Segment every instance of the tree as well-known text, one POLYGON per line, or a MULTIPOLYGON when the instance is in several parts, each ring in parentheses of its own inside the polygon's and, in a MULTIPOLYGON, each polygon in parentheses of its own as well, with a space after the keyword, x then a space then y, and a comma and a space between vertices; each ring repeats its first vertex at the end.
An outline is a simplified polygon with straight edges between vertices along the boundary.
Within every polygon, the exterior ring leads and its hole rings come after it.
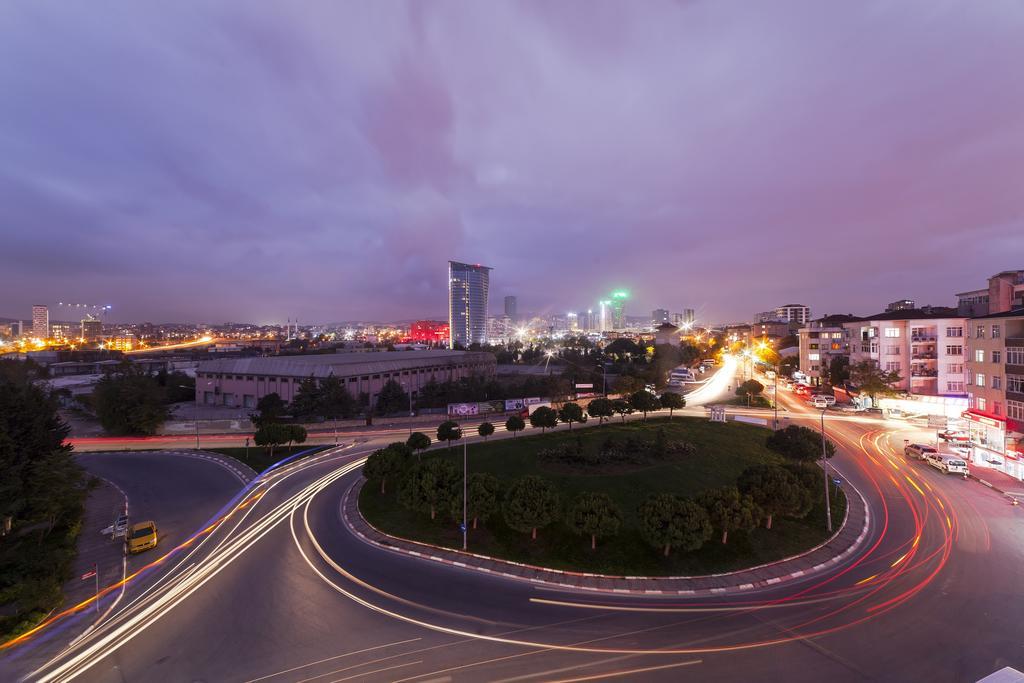
POLYGON ((411 450, 417 454, 417 459, 420 460, 420 452, 425 450, 430 447, 431 443, 430 437, 421 432, 412 432, 405 443, 411 450))
POLYGON ((388 478, 398 475, 404 467, 405 463, 397 452, 389 448, 376 449, 367 459, 363 468, 363 475, 368 481, 380 483, 380 492, 383 496, 386 492, 385 487, 388 478))
POLYGON ((359 412, 358 402, 346 388, 343 380, 333 375, 329 375, 319 381, 319 410, 321 415, 328 419, 342 419, 351 417, 359 412))
POLYGON ((661 407, 657 397, 645 390, 641 390, 630 394, 629 401, 633 409, 643 414, 643 420, 646 421, 648 412, 655 411, 661 407))
POLYGON ((572 402, 567 402, 559 409, 558 414, 559 420, 569 425, 569 430, 571 431, 573 422, 581 422, 585 421, 585 416, 582 408, 578 403, 572 402))
POLYGON ((669 391, 665 391, 660 398, 660 403, 663 408, 669 408, 671 418, 675 409, 680 409, 685 407, 686 403, 685 399, 681 394, 669 391))
POLYGON ((274 448, 288 442, 293 433, 284 425, 273 422, 269 422, 260 425, 254 435, 254 443, 258 446, 269 447, 269 455, 273 459, 274 448))
MULTIPOLYGON (((473 473, 469 475, 466 489, 467 495, 466 513, 473 530, 477 529, 479 519, 485 522, 498 510, 501 491, 500 481, 493 475, 486 473, 473 473)), ((461 489, 452 497, 451 508, 453 519, 461 522, 463 511, 461 489)))
MULTIPOLYGON (((806 427, 795 425, 791 425, 783 429, 772 432, 766 440, 766 446, 770 449, 796 461, 807 462, 815 461, 821 457, 822 445, 821 433, 806 427)), ((835 445, 831 440, 825 439, 825 446, 826 457, 830 458, 834 456, 836 450, 835 445)))
POLYGON ((623 423, 625 422, 625 415, 633 413, 634 411, 630 401, 621 398, 612 400, 612 406, 615 413, 620 415, 623 423))
POLYGON ((546 526, 556 519, 559 503, 557 491, 551 482, 534 475, 527 475, 514 481, 507 491, 503 508, 505 521, 510 528, 522 532, 530 532, 532 540, 537 538, 537 528, 546 526))
POLYGON ((127 365, 99 379, 93 392, 92 405, 97 418, 107 433, 119 435, 153 435, 170 416, 165 400, 165 393, 153 376, 127 365))
POLYGON ((850 381, 874 401, 877 396, 888 396, 898 393, 892 386, 902 380, 897 371, 886 371, 881 369, 875 360, 865 360, 849 367, 850 381))
POLYGON ((799 369, 799 355, 782 356, 778 364, 779 372, 783 377, 791 377, 793 373, 799 369))
POLYGON ((644 380, 635 376, 622 374, 617 377, 613 387, 616 393, 627 395, 643 389, 645 384, 644 380))
POLYGON ((296 417, 309 418, 322 415, 322 401, 319 383, 314 377, 310 376, 301 381, 293 396, 290 406, 291 413, 296 417))
POLYGON ((749 531, 753 529, 760 523, 762 512, 752 498, 748 495, 742 495, 735 486, 706 490, 697 497, 697 503, 703 507, 707 513, 713 528, 722 532, 721 541, 723 545, 727 543, 729 532, 739 530, 749 531))
POLYGON ((764 385, 758 381, 753 379, 751 379, 744 382, 738 386, 735 392, 737 396, 744 397, 752 397, 761 395, 764 389, 764 385))
POLYGON ((591 550, 596 549, 597 538, 604 538, 615 535, 621 526, 621 512, 608 495, 601 493, 581 493, 575 497, 568 509, 566 523, 573 532, 579 535, 589 535, 591 540, 591 550))
POLYGON ((679 548, 685 551, 696 550, 710 537, 713 531, 707 513, 703 508, 692 501, 681 499, 669 493, 652 494, 641 505, 638 512, 641 522, 641 534, 648 543, 657 548, 663 549, 664 556, 668 556, 672 548, 679 548))
POLYGON ((589 403, 587 407, 587 412, 590 417, 595 417, 599 418, 599 424, 603 424, 604 420, 613 416, 614 413, 612 401, 606 398, 596 398, 589 403))
POLYGON ((257 427, 272 423, 277 423, 285 412, 286 404, 276 392, 272 392, 261 397, 257 402, 257 412, 249 416, 257 427))
POLYGON ((411 509, 429 512, 431 520, 435 519, 438 508, 448 508, 457 491, 461 492, 461 473, 452 462, 442 459, 432 459, 425 462, 415 464, 409 471, 399 490, 399 499, 402 504, 411 509))
POLYGON ((455 422, 450 420, 441 423, 437 429, 437 441, 446 441, 450 450, 452 441, 459 440, 462 436, 462 431, 460 426, 455 422))
POLYGON ((849 357, 844 355, 839 355, 831 358, 826 367, 827 373, 827 381, 830 386, 843 386, 850 378, 850 368, 849 357))
POLYGON ((379 415, 385 415, 407 411, 409 410, 410 402, 409 396, 398 381, 390 378, 383 386, 377 397, 376 408, 375 412, 379 415))
POLYGON ((479 425, 477 430, 479 435, 485 439, 494 433, 495 429, 494 425, 489 422, 484 422, 479 425))
POLYGON ((511 415, 506 421, 505 425, 506 431, 512 432, 515 438, 516 433, 525 429, 525 422, 521 416, 517 415, 511 415))
POLYGON ((535 428, 541 428, 543 433, 548 428, 553 428, 557 426, 558 418, 555 410, 547 406, 541 406, 534 411, 530 416, 530 424, 535 428))
POLYGON ((808 509, 809 494, 792 473, 777 465, 755 465, 743 471, 737 481, 737 487, 740 493, 750 496, 766 515, 766 528, 771 529, 773 517, 778 514, 796 516, 808 509))
POLYGON ((288 425, 284 425, 288 442, 290 447, 292 443, 299 444, 304 443, 307 437, 307 430, 301 425, 292 424, 288 425))

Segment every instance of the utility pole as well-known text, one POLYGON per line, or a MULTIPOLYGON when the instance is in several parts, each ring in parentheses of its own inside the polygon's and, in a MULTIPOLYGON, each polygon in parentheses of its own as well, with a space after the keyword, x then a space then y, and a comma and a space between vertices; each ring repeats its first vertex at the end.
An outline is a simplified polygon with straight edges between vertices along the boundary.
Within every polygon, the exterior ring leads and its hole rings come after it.
POLYGON ((464 465, 463 498, 463 522, 462 526, 463 542, 462 550, 467 550, 467 541, 468 525, 467 512, 468 508, 467 503, 467 498, 468 460, 468 445, 464 440, 464 465))
POLYGON ((826 528, 828 533, 832 534, 832 522, 830 510, 828 465, 827 461, 826 444, 824 421, 825 412, 827 407, 821 409, 821 434, 822 452, 825 492, 826 528))
POLYGON ((777 389, 778 385, 778 376, 780 369, 780 365, 775 365, 775 373, 773 389, 774 422, 774 429, 778 431, 778 393, 777 389))

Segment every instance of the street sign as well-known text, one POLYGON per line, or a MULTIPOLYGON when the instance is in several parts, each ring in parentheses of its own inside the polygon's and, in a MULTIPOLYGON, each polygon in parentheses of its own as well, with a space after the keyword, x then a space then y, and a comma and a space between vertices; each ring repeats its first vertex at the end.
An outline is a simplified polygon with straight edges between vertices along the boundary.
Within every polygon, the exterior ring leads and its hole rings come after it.
POLYGON ((837 485, 837 487, 842 485, 842 480, 838 478, 833 478, 833 482, 836 487, 837 485))
POLYGON ((928 415, 928 427, 938 429, 946 429, 948 425, 948 418, 943 415, 928 415))
POLYGON ((459 527, 461 533, 466 533, 467 529, 466 524, 460 522, 459 527))
POLYGON ((126 537, 127 533, 128 519, 127 515, 122 514, 118 516, 113 525, 112 538, 126 537))
POLYGON ((86 573, 81 576, 81 580, 84 580, 89 579, 95 577, 97 574, 96 568, 86 573))
POLYGON ((722 406, 710 406, 709 411, 710 421, 715 422, 726 422, 726 417, 725 408, 722 406))
POLYGON ((593 389, 594 385, 591 383, 576 383, 575 386, 578 389, 593 389))

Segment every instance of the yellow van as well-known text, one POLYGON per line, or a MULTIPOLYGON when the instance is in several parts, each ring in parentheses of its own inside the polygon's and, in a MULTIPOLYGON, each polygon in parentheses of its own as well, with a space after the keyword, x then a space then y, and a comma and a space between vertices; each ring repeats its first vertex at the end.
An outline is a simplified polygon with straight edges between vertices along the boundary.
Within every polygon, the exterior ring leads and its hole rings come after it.
POLYGON ((131 554, 142 552, 157 546, 158 540, 157 528, 154 521, 145 521, 131 526, 128 535, 128 549, 131 554))

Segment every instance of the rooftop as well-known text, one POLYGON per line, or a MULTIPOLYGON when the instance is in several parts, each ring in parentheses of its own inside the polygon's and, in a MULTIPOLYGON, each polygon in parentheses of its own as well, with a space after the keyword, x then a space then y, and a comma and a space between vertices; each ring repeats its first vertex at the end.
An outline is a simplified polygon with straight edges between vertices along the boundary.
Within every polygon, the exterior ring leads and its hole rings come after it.
POLYGON ((1024 317, 1024 307, 1003 312, 974 317, 971 319, 1005 318, 1018 317, 1024 317))
POLYGON ((860 321, 915 320, 957 318, 964 316, 959 315, 956 308, 948 307, 933 307, 928 306, 919 308, 884 312, 859 318, 860 321))
POLYGON ((491 353, 442 350, 402 351, 359 354, 348 353, 221 359, 200 363, 197 370, 201 372, 215 372, 231 374, 260 374, 280 376, 305 377, 347 376, 356 374, 390 372, 421 367, 428 365, 450 365, 462 362, 481 363, 495 363, 495 358, 491 353))

